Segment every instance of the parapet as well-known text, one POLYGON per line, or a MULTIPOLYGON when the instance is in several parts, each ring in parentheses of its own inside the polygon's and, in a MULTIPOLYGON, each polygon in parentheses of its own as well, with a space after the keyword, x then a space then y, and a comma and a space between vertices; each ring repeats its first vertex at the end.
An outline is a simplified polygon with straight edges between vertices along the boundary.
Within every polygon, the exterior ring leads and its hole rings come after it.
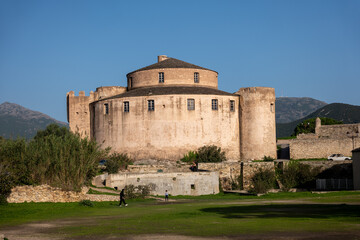
POLYGON ((234 94, 241 95, 254 93, 258 94, 271 95, 275 96, 275 90, 274 88, 266 87, 247 87, 245 88, 241 88, 234 94))
POLYGON ((98 87, 95 92, 91 91, 90 92, 89 96, 86 96, 85 91, 79 91, 78 97, 77 95, 76 97, 74 91, 71 91, 67 93, 67 97, 70 98, 85 98, 83 99, 89 102, 89 103, 100 100, 100 99, 110 97, 124 93, 128 90, 127 89, 126 87, 116 86, 107 86, 103 87, 98 87))

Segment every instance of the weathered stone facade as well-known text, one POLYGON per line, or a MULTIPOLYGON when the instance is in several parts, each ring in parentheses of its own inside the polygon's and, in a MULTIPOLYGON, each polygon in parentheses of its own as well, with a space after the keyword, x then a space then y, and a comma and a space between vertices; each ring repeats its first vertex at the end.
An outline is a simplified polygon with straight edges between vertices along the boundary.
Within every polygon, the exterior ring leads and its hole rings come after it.
POLYGON ((103 147, 111 147, 113 151, 126 153, 136 160, 147 159, 170 160, 174 161, 179 160, 187 151, 195 150, 205 145, 217 145, 225 152, 228 159, 245 161, 257 159, 261 159, 265 156, 276 158, 275 113, 275 92, 273 88, 256 87, 244 88, 233 94, 217 90, 218 84, 218 73, 214 71, 175 59, 164 56, 159 56, 159 62, 127 74, 128 87, 106 87, 98 88, 95 93, 91 92, 87 98, 82 91, 77 97, 72 91, 67 94, 68 110, 68 119, 71 131, 78 132, 84 137, 86 136, 96 140, 103 147))
POLYGON ((293 139, 289 141, 290 153, 290 158, 293 159, 321 158, 327 158, 329 155, 338 153, 347 156, 351 156, 351 151, 356 148, 360 147, 360 137, 359 133, 360 129, 360 124, 351 124, 329 125, 322 125, 319 117, 316 122, 315 134, 302 134, 297 137, 297 139, 293 139))
POLYGON ((216 172, 176 172, 168 173, 155 172, 151 173, 127 173, 111 174, 106 177, 106 186, 108 187, 121 189, 128 185, 132 185, 136 186, 143 185, 151 185, 151 194, 156 195, 163 195, 166 190, 173 196, 180 195, 195 195, 193 196, 202 195, 215 194, 219 193, 219 174, 216 172))
POLYGON ((243 185, 244 190, 250 190, 251 186, 251 178, 255 172, 259 171, 260 168, 264 170, 265 169, 269 169, 274 170, 274 162, 243 162, 245 163, 237 162, 224 162, 220 163, 199 163, 199 169, 203 170, 214 171, 219 172, 220 179, 223 190, 231 190, 232 182, 237 181, 242 171, 243 185))
POLYGON ((87 199, 93 201, 118 201, 120 197, 112 195, 104 195, 86 194, 89 188, 83 188, 81 192, 64 191, 58 188, 54 188, 47 185, 42 185, 38 186, 18 186, 12 189, 11 193, 7 200, 10 203, 35 202, 76 202, 87 199))

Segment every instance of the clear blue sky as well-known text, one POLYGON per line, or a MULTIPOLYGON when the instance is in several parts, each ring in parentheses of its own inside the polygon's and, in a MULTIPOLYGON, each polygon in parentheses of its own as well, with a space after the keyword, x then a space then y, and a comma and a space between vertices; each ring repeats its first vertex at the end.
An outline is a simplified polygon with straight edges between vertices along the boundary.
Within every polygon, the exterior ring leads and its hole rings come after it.
POLYGON ((42 112, 61 121, 66 121, 66 92, 73 90, 77 93, 83 89, 86 94, 100 86, 125 86, 127 73, 142 67, 155 63, 158 55, 165 55, 215 70, 219 73, 219 89, 230 92, 236 92, 240 87, 263 86, 275 88, 276 96, 301 97, 310 97, 330 103, 337 102, 360 105, 360 0, 311 0, 291 1, 287 0, 241 1, 186 1, 139 1, 43 0, 0 0, 0 103, 7 101, 19 104, 25 107, 42 112))

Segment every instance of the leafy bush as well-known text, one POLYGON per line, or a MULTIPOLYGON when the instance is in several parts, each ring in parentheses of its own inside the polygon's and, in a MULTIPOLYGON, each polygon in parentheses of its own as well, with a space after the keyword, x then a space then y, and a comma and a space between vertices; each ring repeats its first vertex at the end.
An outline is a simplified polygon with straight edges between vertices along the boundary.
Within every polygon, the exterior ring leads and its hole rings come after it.
POLYGON ((257 193, 265 193, 269 190, 273 188, 274 188, 275 182, 275 175, 273 171, 268 169, 263 170, 261 168, 251 177, 252 187, 251 191, 257 193))
POLYGON ((109 174, 118 173, 120 169, 126 169, 128 165, 132 164, 132 160, 129 158, 127 154, 126 154, 115 153, 111 154, 105 164, 106 168, 106 170, 109 174))
POLYGON ((191 151, 188 152, 188 153, 184 155, 184 157, 180 160, 183 162, 189 163, 196 162, 198 158, 198 156, 197 152, 191 151))
POLYGON ((313 182, 316 178, 316 177, 319 173, 319 168, 311 168, 311 166, 306 164, 302 164, 297 161, 290 161, 287 166, 284 166, 283 170, 279 175, 279 179, 282 185, 282 189, 283 191, 287 191, 291 188, 298 187, 304 187, 306 188, 311 187, 311 182, 313 182))
POLYGON ((198 156, 197 162, 204 162, 202 163, 211 162, 219 162, 226 161, 225 153, 221 151, 221 148, 214 145, 209 145, 199 148, 197 152, 198 156))
POLYGON ((39 131, 37 135, 29 143, 22 139, 14 140, 0 140, 0 162, 9 166, 8 171, 12 177, 15 185, 46 184, 66 190, 72 190, 79 191, 82 185, 89 183, 96 174, 99 160, 104 158, 109 153, 105 150, 101 150, 95 141, 90 141, 87 139, 81 139, 79 135, 71 133, 66 127, 61 128, 57 125, 51 124, 43 131, 39 131))
POLYGON ((92 202, 89 200, 83 200, 79 202, 79 205, 84 206, 93 207, 94 206, 93 202, 92 202))
POLYGON ((130 199, 140 198, 144 198, 150 194, 150 191, 152 188, 151 184, 147 185, 138 185, 136 188, 135 186, 131 184, 132 185, 127 185, 125 188, 125 198, 130 199))
POLYGON ((7 172, 6 168, 4 165, 0 164, 0 205, 6 204, 7 203, 7 199, 11 193, 11 190, 13 186, 13 177, 9 174, 11 173, 7 172))
POLYGON ((234 179, 231 179, 231 189, 234 190, 242 190, 243 188, 243 177, 241 174, 239 175, 234 179))

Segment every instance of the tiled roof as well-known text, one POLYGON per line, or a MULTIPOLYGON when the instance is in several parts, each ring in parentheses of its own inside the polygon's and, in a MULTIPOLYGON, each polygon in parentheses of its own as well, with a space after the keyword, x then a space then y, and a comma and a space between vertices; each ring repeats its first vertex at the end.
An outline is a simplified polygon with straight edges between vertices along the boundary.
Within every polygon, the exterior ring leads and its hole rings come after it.
POLYGON ((140 69, 134 71, 127 74, 127 76, 130 74, 140 71, 155 69, 172 68, 187 68, 200 69, 213 71, 214 70, 207 69, 193 64, 189 63, 173 58, 167 58, 167 59, 140 69))
POLYGON ((201 87, 191 87, 181 86, 178 86, 174 87, 150 87, 134 89, 124 93, 111 97, 102 99, 100 100, 111 99, 129 97, 145 96, 160 95, 188 95, 186 94, 193 95, 222 95, 235 96, 234 94, 215 89, 211 88, 201 87))

